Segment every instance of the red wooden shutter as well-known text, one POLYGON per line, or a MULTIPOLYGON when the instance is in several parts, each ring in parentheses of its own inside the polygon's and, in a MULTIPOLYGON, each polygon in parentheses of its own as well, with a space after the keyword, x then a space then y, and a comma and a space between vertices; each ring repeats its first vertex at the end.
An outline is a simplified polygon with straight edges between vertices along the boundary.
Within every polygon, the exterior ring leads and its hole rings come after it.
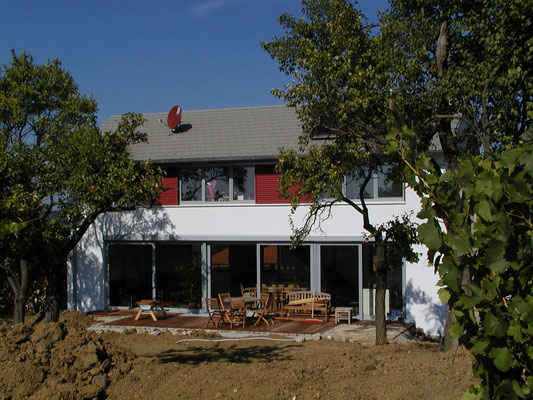
MULTIPOLYGON (((283 198, 279 196, 279 182, 281 175, 274 172, 274 166, 270 165, 263 166, 256 166, 255 170, 256 190, 256 204, 273 204, 290 203, 290 198, 283 198)), ((300 197, 299 201, 303 203, 309 202, 311 197, 310 195, 300 197)), ((291 190, 291 194, 295 193, 299 186, 294 186, 291 190)))
POLYGON ((163 180, 162 191, 156 204, 161 205, 175 205, 179 204, 178 197, 178 177, 164 177, 163 180))

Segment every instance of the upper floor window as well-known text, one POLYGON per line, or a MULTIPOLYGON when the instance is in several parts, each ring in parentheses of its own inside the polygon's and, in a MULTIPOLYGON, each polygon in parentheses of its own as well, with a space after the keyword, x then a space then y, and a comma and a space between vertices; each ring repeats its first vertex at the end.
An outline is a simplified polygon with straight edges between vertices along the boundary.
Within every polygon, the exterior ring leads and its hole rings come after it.
POLYGON ((180 175, 180 198, 181 202, 219 202, 242 201, 253 201, 255 197, 254 167, 207 167, 205 168, 192 168, 182 169, 180 175))
POLYGON ((212 201, 226 202, 230 200, 230 182, 231 168, 210 167, 212 168, 205 168, 204 171, 205 176, 204 179, 204 187, 205 201, 214 202, 212 201))
POLYGON ((380 198, 396 198, 403 197, 403 182, 398 175, 393 173, 390 166, 384 166, 379 169, 377 176, 378 196, 380 198))
POLYGON ((180 172, 180 197, 181 201, 203 201, 203 169, 199 168, 195 169, 182 169, 180 172))
POLYGON ((255 178, 254 180, 255 171, 254 167, 232 167, 233 191, 233 195, 232 197, 234 201, 253 201, 255 198, 255 178))
MULTIPOLYGON (((363 193, 365 200, 373 199, 394 198, 394 199, 403 198, 403 182, 399 176, 393 172, 389 166, 383 166, 377 169, 379 170, 373 173, 371 178, 365 188, 363 193)), ((348 199, 360 199, 360 188, 365 179, 357 176, 347 176, 345 182, 345 194, 348 199)))

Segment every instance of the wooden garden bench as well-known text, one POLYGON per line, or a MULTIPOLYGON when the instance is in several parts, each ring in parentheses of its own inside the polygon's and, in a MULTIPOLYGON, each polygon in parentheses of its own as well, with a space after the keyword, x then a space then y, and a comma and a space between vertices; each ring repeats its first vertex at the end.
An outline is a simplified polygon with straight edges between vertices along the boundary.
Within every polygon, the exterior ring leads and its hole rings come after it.
POLYGON ((329 293, 305 291, 287 293, 285 303, 281 308, 281 317, 310 317, 314 319, 320 315, 326 322, 328 322, 331 309, 331 296, 329 293))

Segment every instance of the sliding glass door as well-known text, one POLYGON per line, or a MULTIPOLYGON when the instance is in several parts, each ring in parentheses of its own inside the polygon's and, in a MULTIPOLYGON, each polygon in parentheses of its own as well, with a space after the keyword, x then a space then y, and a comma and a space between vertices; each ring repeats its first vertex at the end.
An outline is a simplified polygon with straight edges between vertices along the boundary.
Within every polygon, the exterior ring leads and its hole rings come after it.
POLYGON ((261 284, 268 286, 276 285, 293 286, 298 286, 304 288, 309 289, 311 285, 311 257, 310 246, 306 245, 300 246, 295 249, 290 249, 290 245, 264 244, 260 246, 260 264, 261 284))
POLYGON ((135 307, 138 300, 152 298, 152 246, 149 244, 110 244, 108 249, 110 304, 114 306, 120 306, 135 307))
POLYGON ((256 248, 255 244, 245 244, 241 245, 231 244, 211 244, 210 249, 211 285, 211 297, 216 297, 220 293, 229 293, 233 296, 241 296, 241 286, 246 287, 255 287, 257 283, 256 252, 256 248))
POLYGON ((184 308, 202 308, 202 303, 201 269, 202 263, 201 244, 191 244, 159 243, 155 245, 155 283, 157 298, 168 306, 184 308))
POLYGON ((359 314, 360 276, 359 260, 360 248, 356 245, 320 245, 320 271, 321 291, 332 294, 332 305, 336 307, 340 306, 354 308, 355 315, 359 314))
POLYGON ((202 260, 201 245, 192 243, 147 242, 145 243, 112 243, 108 244, 109 297, 111 306, 121 306, 134 307, 139 300, 156 298, 163 302, 165 306, 185 308, 200 308, 202 304, 202 260))

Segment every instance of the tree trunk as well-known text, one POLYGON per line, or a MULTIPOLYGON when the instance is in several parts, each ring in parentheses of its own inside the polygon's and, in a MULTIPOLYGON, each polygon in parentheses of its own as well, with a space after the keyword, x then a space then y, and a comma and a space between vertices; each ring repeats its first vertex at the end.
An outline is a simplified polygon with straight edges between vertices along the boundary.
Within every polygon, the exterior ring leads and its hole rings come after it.
POLYGON ((47 265, 49 270, 45 277, 45 321, 50 322, 56 322, 59 320, 59 316, 61 305, 65 297, 63 291, 66 291, 65 285, 66 269, 66 262, 60 262, 56 265, 47 265))
POLYGON ((13 313, 14 323, 23 323, 25 316, 25 308, 27 295, 28 285, 28 266, 26 260, 20 259, 20 274, 17 278, 16 272, 8 271, 8 281, 13 291, 14 295, 14 306, 13 313))
POLYGON ((382 244, 376 244, 376 248, 374 258, 374 264, 376 267, 376 285, 375 308, 375 326, 376 330, 375 345, 380 345, 387 344, 387 339, 385 315, 385 297, 387 273, 387 267, 384 263, 384 256, 385 246, 382 244))
POLYGON ((444 330, 443 345, 442 347, 443 351, 447 351, 455 349, 458 347, 458 340, 451 337, 450 332, 451 325, 455 322, 455 317, 451 308, 447 305, 447 311, 445 325, 444 330))
MULTIPOLYGON (((459 340, 451 337, 449 332, 452 324, 454 323, 456 319, 453 313, 453 309, 448 305, 447 309, 447 313, 444 331, 443 344, 443 351, 446 351, 456 349, 459 345, 459 340)), ((461 274, 461 280, 460 284, 462 289, 467 296, 471 296, 471 292, 467 287, 471 280, 470 275, 470 271, 469 267, 465 267, 461 274)))
POLYGON ((59 295, 58 290, 59 286, 57 283, 56 277, 52 276, 48 276, 44 278, 46 282, 45 309, 45 321, 50 322, 57 322, 59 318, 59 295))

